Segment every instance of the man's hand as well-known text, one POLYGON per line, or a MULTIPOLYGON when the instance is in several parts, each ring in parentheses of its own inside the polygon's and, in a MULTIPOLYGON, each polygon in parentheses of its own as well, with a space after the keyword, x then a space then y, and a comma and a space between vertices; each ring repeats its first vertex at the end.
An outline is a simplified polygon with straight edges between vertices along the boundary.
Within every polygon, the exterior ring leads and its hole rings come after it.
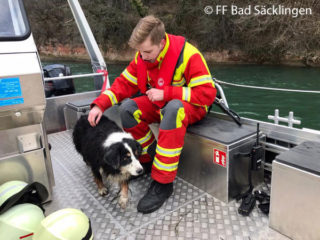
POLYGON ((97 106, 95 105, 90 111, 88 116, 88 120, 91 126, 94 127, 98 124, 101 118, 103 113, 101 109, 97 106))
POLYGON ((147 95, 150 101, 162 101, 164 98, 164 91, 159 89, 153 88, 152 88, 146 92, 147 95))

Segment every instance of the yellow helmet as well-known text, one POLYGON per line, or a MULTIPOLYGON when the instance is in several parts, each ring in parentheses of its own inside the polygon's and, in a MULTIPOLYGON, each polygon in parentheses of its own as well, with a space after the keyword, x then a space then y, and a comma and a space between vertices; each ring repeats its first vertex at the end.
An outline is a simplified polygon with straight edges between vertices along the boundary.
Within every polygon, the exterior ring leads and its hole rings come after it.
POLYGON ((20 192, 22 189, 28 185, 26 182, 20 181, 10 181, 5 183, 0 186, 0 206, 8 199, 14 195, 20 192))
POLYGON ((93 237, 90 220, 82 211, 75 209, 70 208, 66 208, 55 212, 46 217, 44 220, 42 220, 40 225, 36 231, 32 239, 35 240, 92 240, 93 237))
POLYGON ((41 209, 37 206, 29 203, 19 204, 12 207, 4 213, 0 215, 0 239, 12 240, 16 240, 21 239, 30 240, 34 232, 39 226, 41 222, 44 218, 44 215, 41 209))
POLYGON ((37 204, 36 205, 42 208, 41 203, 45 201, 48 196, 48 192, 44 185, 40 183, 36 182, 29 184, 25 182, 21 181, 8 181, 0 186, 0 214, 2 214, 13 206, 18 204, 27 203, 37 204))

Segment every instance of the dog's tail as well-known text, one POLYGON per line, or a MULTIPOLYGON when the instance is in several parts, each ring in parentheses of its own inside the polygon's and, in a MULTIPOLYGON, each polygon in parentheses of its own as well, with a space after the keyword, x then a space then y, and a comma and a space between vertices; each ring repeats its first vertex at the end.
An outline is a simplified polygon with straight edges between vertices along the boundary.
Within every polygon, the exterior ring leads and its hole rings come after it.
POLYGON ((75 125, 73 133, 73 140, 76 150, 80 153, 81 153, 82 143, 82 139, 86 137, 85 136, 87 132, 91 127, 87 119, 88 117, 88 115, 82 115, 75 125))

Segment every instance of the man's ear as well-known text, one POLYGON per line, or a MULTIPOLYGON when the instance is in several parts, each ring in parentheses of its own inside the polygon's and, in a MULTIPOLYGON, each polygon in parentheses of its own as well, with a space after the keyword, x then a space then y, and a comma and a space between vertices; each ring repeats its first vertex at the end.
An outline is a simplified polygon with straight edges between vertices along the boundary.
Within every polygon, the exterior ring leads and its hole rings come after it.
POLYGON ((113 144, 109 147, 108 147, 106 152, 104 156, 104 162, 110 166, 114 169, 119 169, 120 166, 121 154, 120 144, 116 143, 117 144, 113 144))
POLYGON ((162 49, 163 49, 166 43, 166 40, 164 39, 162 39, 160 43, 161 50, 162 49))

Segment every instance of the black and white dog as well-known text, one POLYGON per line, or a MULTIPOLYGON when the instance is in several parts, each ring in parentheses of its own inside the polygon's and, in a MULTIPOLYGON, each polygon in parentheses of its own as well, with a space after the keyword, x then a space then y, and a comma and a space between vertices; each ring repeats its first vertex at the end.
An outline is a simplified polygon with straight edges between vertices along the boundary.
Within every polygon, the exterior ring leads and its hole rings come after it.
POLYGON ((73 140, 76 150, 83 156, 83 160, 90 166, 100 195, 106 195, 108 192, 103 183, 102 175, 106 175, 107 179, 119 183, 120 187, 120 194, 119 203, 122 208, 126 207, 128 200, 128 181, 131 175, 136 176, 143 173, 143 168, 138 159, 141 154, 142 150, 141 146, 130 134, 123 132, 121 128, 114 122, 103 116, 96 127, 91 127, 87 119, 88 115, 83 115, 78 121, 75 126, 73 134, 73 140))

